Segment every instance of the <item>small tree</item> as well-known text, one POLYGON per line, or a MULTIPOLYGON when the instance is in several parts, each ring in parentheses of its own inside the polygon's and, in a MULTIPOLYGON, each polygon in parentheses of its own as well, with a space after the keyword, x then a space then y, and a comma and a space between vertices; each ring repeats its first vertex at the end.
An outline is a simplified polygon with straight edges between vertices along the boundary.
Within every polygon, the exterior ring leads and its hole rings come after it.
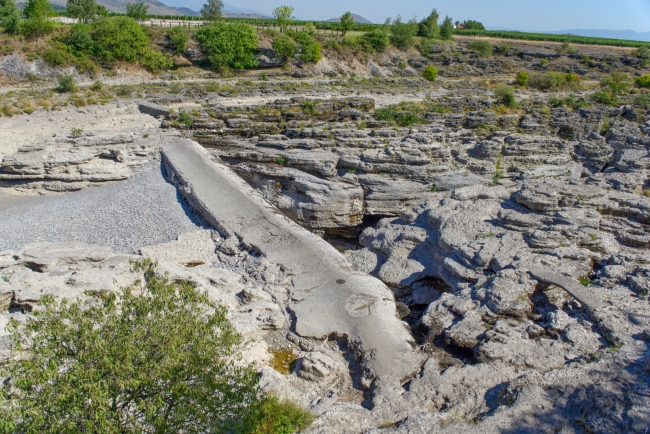
POLYGON ((21 31, 25 33, 26 35, 39 37, 54 30, 54 22, 50 20, 54 14, 54 12, 48 0, 29 0, 23 11, 28 20, 21 25, 21 31))
POLYGON ((126 8, 126 14, 127 16, 136 20, 141 21, 145 19, 148 13, 149 5, 141 1, 134 3, 127 3, 126 8))
POLYGON ((340 21, 339 28, 341 31, 344 37, 346 33, 354 28, 355 22, 351 12, 347 11, 349 12, 347 12, 341 16, 340 21))
POLYGON ((440 28, 438 22, 439 18, 439 14, 437 10, 433 9, 429 16, 420 22, 419 25, 418 35, 428 39, 436 39, 440 37, 440 28))
POLYGON ((19 12, 15 3, 14 0, 0 0, 0 27, 7 29, 17 24, 19 17, 19 12))
POLYGON ((222 19, 222 10, 224 5, 222 0, 208 0, 206 4, 202 7, 201 11, 201 15, 204 20, 209 21, 214 21, 222 19))
POLYGON ((85 23, 89 22, 93 18, 97 15, 97 5, 95 0, 68 0, 66 7, 67 13, 69 17, 76 18, 85 23))
MULTIPOLYGON (((122 433, 133 432, 252 432, 265 414, 283 410, 273 400, 269 401, 259 393, 257 376, 251 367, 235 365, 242 339, 229 322, 224 307, 214 305, 189 282, 173 282, 155 273, 155 265, 146 260, 133 265, 140 278, 131 287, 123 289, 119 295, 102 291, 96 295, 96 303, 66 302, 56 303, 51 296, 42 297, 40 309, 22 327, 14 320, 9 325, 16 351, 30 356, 11 360, 3 366, 3 374, 11 377, 10 386, 0 389, 0 426, 6 432, 39 432, 43 433, 80 432, 122 433), (265 412, 264 405, 273 407, 265 412)), ((289 426, 292 433, 296 429, 293 417, 289 426)))
POLYGON ((280 31, 283 32, 286 27, 290 26, 294 19, 293 15, 294 9, 292 6, 280 6, 275 8, 272 13, 280 28, 280 31))
POLYGON ((415 42, 415 36, 418 31, 418 24, 413 18, 407 22, 403 22, 400 15, 393 22, 390 39, 392 44, 401 49, 406 49, 412 47, 415 42))
POLYGON ((454 31, 453 25, 452 18, 448 16, 447 16, 443 22, 440 28, 440 35, 443 40, 449 40, 453 38, 453 29, 454 31))

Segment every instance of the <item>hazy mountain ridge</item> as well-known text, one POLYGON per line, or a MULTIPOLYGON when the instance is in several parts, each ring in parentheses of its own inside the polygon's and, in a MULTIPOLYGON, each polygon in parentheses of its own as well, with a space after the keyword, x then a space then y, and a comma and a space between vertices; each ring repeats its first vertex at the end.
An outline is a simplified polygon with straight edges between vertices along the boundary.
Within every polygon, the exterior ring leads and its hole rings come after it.
MULTIPOLYGON (((362 24, 371 24, 373 23, 369 20, 357 14, 351 14, 354 19, 355 23, 362 24)), ((340 22, 340 17, 336 17, 338 18, 332 18, 326 21, 329 22, 340 22)))

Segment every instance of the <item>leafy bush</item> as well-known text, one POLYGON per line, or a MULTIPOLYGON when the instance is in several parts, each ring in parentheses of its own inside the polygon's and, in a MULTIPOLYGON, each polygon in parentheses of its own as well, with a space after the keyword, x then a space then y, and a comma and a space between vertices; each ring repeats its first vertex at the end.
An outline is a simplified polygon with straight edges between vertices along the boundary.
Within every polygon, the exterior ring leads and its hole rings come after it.
POLYGON ((399 49, 407 49, 411 47, 415 44, 415 37, 418 31, 418 24, 413 18, 407 22, 402 22, 401 18, 399 15, 393 23, 391 29, 390 42, 399 49))
POLYGON ((116 17, 102 18, 90 24, 74 24, 64 39, 72 51, 78 54, 87 54, 110 62, 118 60, 133 62, 137 61, 149 51, 151 50, 148 37, 144 30, 133 18, 123 17, 116 17))
POLYGON ((431 82, 434 82, 437 78, 438 74, 438 70, 433 66, 429 65, 431 66, 427 66, 423 72, 423 77, 427 80, 431 82))
POLYGON ((502 84, 495 89, 494 94, 495 99, 501 104, 509 107, 513 107, 516 105, 514 89, 510 86, 502 84))
POLYGON ((229 322, 224 307, 212 305, 206 293, 199 292, 190 281, 173 282, 155 273, 155 264, 145 260, 132 265, 139 278, 133 285, 117 294, 104 291, 95 294, 95 303, 67 302, 56 303, 52 296, 44 296, 33 316, 22 326, 13 319, 8 326, 15 348, 31 355, 10 360, 3 365, 3 375, 11 377, 10 384, 2 388, 0 424, 6 432, 270 432, 292 432, 309 424, 310 415, 299 408, 262 395, 258 388, 258 377, 250 366, 237 366, 242 339, 229 322))
POLYGON ((640 94, 635 96, 634 100, 634 104, 643 108, 647 110, 650 109, 650 94, 644 93, 646 94, 640 94))
POLYGON ((390 123, 398 125, 403 127, 407 127, 413 124, 426 122, 416 114, 411 111, 399 111, 394 107, 389 107, 387 108, 376 109, 374 113, 374 119, 381 121, 389 121, 390 123))
POLYGON ((304 31, 300 31, 298 32, 287 32, 287 34, 291 34, 296 42, 300 45, 301 49, 299 56, 300 59, 306 63, 318 63, 322 57, 321 52, 321 47, 319 43, 310 35, 304 31))
POLYGON ((75 60, 73 55, 64 47, 55 46, 46 50, 42 56, 43 60, 49 65, 54 66, 62 66, 72 64, 75 60))
POLYGON ((489 57, 492 55, 493 49, 492 45, 486 41, 474 41, 468 44, 468 49, 475 51, 479 56, 484 57, 489 57))
POLYGON ((371 47, 373 51, 381 52, 385 51, 388 46, 389 42, 389 38, 387 34, 383 30, 379 29, 375 29, 370 32, 364 33, 360 38, 367 43, 368 46, 371 47))
POLYGON ((273 41, 273 48, 279 56, 286 60, 294 58, 297 48, 297 44, 289 37, 283 34, 282 34, 275 37, 273 41))
POLYGON ((516 83, 521 86, 527 86, 529 82, 530 77, 528 73, 522 71, 516 74, 516 83))
POLYGON ((578 75, 572 73, 566 74, 555 72, 547 72, 545 73, 535 73, 530 75, 528 85, 529 87, 545 91, 554 90, 570 89, 575 90, 580 88, 580 79, 578 75))
POLYGON ((631 80, 628 74, 617 71, 607 76, 602 79, 600 83, 601 87, 605 88, 609 88, 609 92, 616 94, 620 94, 628 92, 630 88, 631 84, 631 80))
POLYGON ((168 31, 168 35, 169 41, 172 47, 175 54, 179 54, 183 52, 187 49, 190 36, 186 33, 182 27, 174 27, 168 31))
POLYGON ((299 432, 310 425, 314 418, 313 415, 290 401, 286 400, 280 400, 276 397, 271 397, 264 401, 254 417, 255 420, 259 421, 254 431, 254 434, 279 434, 299 432))
POLYGON ((511 47, 510 45, 506 43, 499 46, 497 49, 498 52, 503 55, 507 55, 510 51, 511 47))
POLYGON ((576 110, 580 108, 588 106, 590 104, 583 98, 578 99, 574 96, 570 96, 563 98, 559 98, 554 96, 549 99, 549 105, 555 107, 560 107, 564 106, 576 110))
POLYGON ((254 54, 257 47, 257 36, 254 28, 248 25, 239 23, 232 23, 217 22, 203 27, 196 32, 195 37, 200 43, 202 48, 207 54, 210 62, 215 69, 235 68, 240 69, 257 66, 254 54))
POLYGON ((617 98, 615 94, 611 92, 599 90, 599 91, 594 92, 591 96, 592 99, 597 102, 606 105, 616 105, 618 102, 617 98))
POLYGON ((147 50, 140 60, 140 64, 151 72, 155 73, 160 70, 164 70, 169 69, 173 66, 173 61, 170 55, 165 53, 158 52, 151 49, 147 50))
POLYGON ((65 74, 61 74, 57 76, 57 80, 58 86, 54 89, 60 93, 66 93, 75 92, 77 89, 74 77, 73 75, 65 74))
POLYGON ((639 87, 646 88, 650 88, 650 75, 643 75, 645 76, 638 77, 636 80, 636 85, 639 87))
POLYGON ((91 84, 90 89, 94 91, 98 91, 102 90, 103 86, 103 83, 100 81, 96 81, 91 84))

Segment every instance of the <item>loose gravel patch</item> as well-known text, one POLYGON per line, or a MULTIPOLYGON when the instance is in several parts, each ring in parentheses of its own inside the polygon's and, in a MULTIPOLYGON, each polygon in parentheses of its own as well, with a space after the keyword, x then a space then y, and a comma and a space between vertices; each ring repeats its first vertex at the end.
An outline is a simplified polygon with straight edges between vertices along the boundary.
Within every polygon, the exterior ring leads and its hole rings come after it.
POLYGON ((169 241, 186 232, 205 227, 181 197, 174 186, 166 181, 159 162, 154 161, 125 181, 66 194, 51 196, 23 197, 19 200, 13 198, 9 206, 0 206, 0 250, 15 250, 27 244, 46 241, 52 242, 77 241, 110 247, 120 253, 135 253, 141 247, 169 241))

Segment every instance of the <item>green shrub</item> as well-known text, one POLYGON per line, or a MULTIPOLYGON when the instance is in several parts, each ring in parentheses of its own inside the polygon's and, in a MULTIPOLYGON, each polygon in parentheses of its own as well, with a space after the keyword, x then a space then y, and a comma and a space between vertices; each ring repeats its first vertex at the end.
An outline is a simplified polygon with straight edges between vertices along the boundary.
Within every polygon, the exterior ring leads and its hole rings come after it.
POLYGON ((318 63, 322 57, 321 52, 321 47, 319 43, 310 35, 306 31, 294 32, 288 32, 287 30, 287 34, 291 34, 296 42, 300 45, 301 49, 299 56, 300 59, 306 63, 318 63))
POLYGON ((91 84, 90 89, 94 91, 98 91, 102 90, 103 86, 103 83, 100 81, 96 81, 91 84))
POLYGON ((399 49, 407 49, 411 47, 415 44, 415 37, 418 31, 418 24, 413 18, 407 22, 403 22, 399 15, 394 21, 391 29, 390 42, 399 49))
POLYGON ((426 122, 420 117, 411 111, 399 111, 392 107, 376 109, 374 113, 374 119, 381 121, 388 121, 392 123, 403 127, 407 127, 413 124, 426 122))
POLYGON ((163 70, 170 69, 173 65, 173 61, 170 55, 166 53, 159 52, 149 49, 144 54, 140 60, 140 64, 147 69, 153 73, 163 70))
POLYGON ((291 434, 297 432, 301 432, 312 423, 314 416, 309 412, 300 407, 288 400, 280 400, 276 397, 272 396, 263 402, 254 418, 258 423, 254 430, 254 434, 291 434))
POLYGON ((49 65, 54 66, 59 66, 68 65, 74 62, 75 60, 71 53, 67 50, 59 47, 54 47, 46 50, 42 55, 43 61, 49 65))
POLYGON ((650 88, 650 75, 643 75, 645 76, 638 77, 635 81, 637 86, 643 88, 650 88))
POLYGON ((571 74, 564 74, 550 71, 545 73, 532 73, 529 78, 528 86, 535 89, 548 91, 551 90, 559 90, 568 89, 575 90, 580 88, 580 79, 578 75, 570 73, 571 74))
POLYGON ((497 49, 498 52, 503 55, 507 55, 510 51, 511 47, 510 45, 506 43, 499 46, 497 49))
POLYGON ((181 27, 173 27, 168 33, 169 42, 173 48, 174 54, 179 54, 183 52, 187 49, 190 37, 188 33, 181 27))
POLYGON ((494 96, 497 102, 508 107, 513 107, 516 105, 514 89, 510 86, 502 84, 496 88, 494 92, 494 96))
POLYGON ((133 62, 137 61, 143 54, 149 50, 149 40, 145 31, 134 19, 127 17, 113 17, 101 19, 93 23, 92 37, 94 41, 94 51, 96 55, 109 61, 118 60, 133 62))
POLYGON ((488 41, 474 41, 468 44, 468 49, 472 50, 482 57, 489 57, 492 55, 493 49, 492 45, 488 41))
POLYGON ((549 60, 545 58, 541 58, 543 59, 540 59, 540 65, 541 67, 545 67, 549 62, 549 60))
POLYGON ((516 74, 516 83, 521 86, 527 86, 529 82, 530 77, 528 73, 522 71, 516 74))
POLYGON ((132 18, 122 16, 120 17, 110 17, 98 19, 91 24, 79 24, 73 25, 64 40, 73 52, 91 55, 110 62, 120 60, 131 62, 137 61, 150 49, 148 36, 142 27, 132 18))
POLYGON ((594 92, 591 96, 592 99, 597 102, 606 105, 616 105, 618 102, 617 98, 615 94, 611 92, 599 90, 599 91, 594 92))
POLYGON ((273 48, 279 56, 286 60, 294 58, 297 48, 297 44, 287 35, 282 34, 275 37, 273 41, 273 48))
POLYGON ((68 93, 75 92, 77 89, 76 83, 73 75, 65 74, 61 74, 57 76, 57 80, 58 86, 54 89, 60 93, 68 93))
POLYGON ((257 66, 257 62, 254 55, 257 48, 257 36, 254 28, 248 25, 239 23, 232 23, 216 22, 203 27, 196 32, 195 37, 200 43, 203 50, 207 53, 209 61, 215 69, 222 69, 231 68, 242 69, 257 66))
POLYGON ((431 82, 434 82, 437 78, 438 74, 438 70, 433 66, 427 66, 423 72, 423 77, 427 80, 431 82))
POLYGON ((604 88, 609 88, 610 93, 619 94, 625 93, 630 90, 631 82, 630 76, 627 74, 622 72, 616 71, 605 77, 601 80, 600 85, 604 88))
POLYGON ((41 307, 22 325, 11 319, 8 329, 16 349, 31 356, 11 359, 3 364, 2 375, 12 380, 0 390, 0 424, 5 432, 96 432, 111 433, 146 432, 253 432, 265 422, 278 432, 292 432, 309 424, 311 416, 304 411, 261 394, 258 387, 258 377, 252 367, 235 365, 240 353, 242 338, 228 321, 226 309, 211 302, 207 294, 199 291, 188 281, 171 281, 155 273, 155 265, 147 260, 133 264, 133 270, 140 275, 136 283, 117 294, 104 291, 92 293, 95 303, 77 301, 57 303, 52 296, 44 296, 39 303, 41 307))
POLYGON ((650 109, 650 94, 646 93, 644 94, 640 94, 635 96, 634 100, 634 104, 643 108, 647 110, 650 109))
POLYGON ((366 42, 374 51, 379 52, 384 52, 388 46, 389 42, 389 38, 387 34, 383 30, 379 29, 375 29, 370 32, 365 33, 361 35, 361 39, 366 42))

